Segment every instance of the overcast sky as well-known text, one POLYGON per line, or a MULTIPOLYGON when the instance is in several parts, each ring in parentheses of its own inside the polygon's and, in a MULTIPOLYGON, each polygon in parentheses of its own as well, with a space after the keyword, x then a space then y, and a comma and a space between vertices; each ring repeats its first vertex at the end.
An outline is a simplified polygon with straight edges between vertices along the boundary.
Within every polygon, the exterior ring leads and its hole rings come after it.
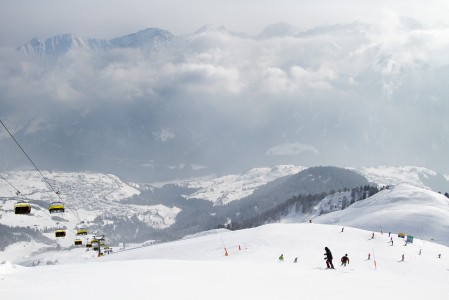
MULTIPOLYGON (((49 140, 61 149, 93 154, 94 163, 99 154, 117 158, 121 161, 129 158, 163 162, 170 166, 191 163, 210 166, 246 163, 255 166, 266 166, 282 162, 308 165, 327 164, 348 166, 390 164, 425 166, 449 172, 449 124, 447 117, 449 106, 449 1, 403 0, 399 1, 323 0, 306 1, 230 0, 151 1, 137 0, 122 1, 114 0, 0 0, 0 114, 14 129, 37 136, 37 141, 49 140), (130 48, 100 52, 75 49, 47 61, 24 55, 15 49, 35 37, 46 39, 62 33, 72 33, 79 36, 110 39, 156 26, 178 35, 191 34, 206 24, 223 25, 229 31, 211 30, 174 39, 158 51, 130 48), (268 25, 285 22, 304 30, 319 26, 351 23, 355 21, 364 22, 312 31, 308 34, 270 38, 244 38, 233 31, 257 35, 268 25), (74 134, 73 141, 79 148, 73 150, 72 139, 64 139, 67 132, 74 134), (72 131, 72 124, 78 124, 78 133, 72 131), (85 140, 84 132, 91 133, 90 140, 85 140), (51 128, 62 128, 58 135, 51 128)), ((61 151, 69 157, 60 160, 78 164, 69 151, 61 151)), ((46 148, 36 146, 42 154, 46 159, 46 148)), ((85 159, 86 166, 93 163, 85 159)))
POLYGON ((112 38, 150 27, 157 27, 171 31, 175 35, 192 33, 205 24, 224 25, 228 30, 239 31, 254 35, 260 33, 266 25, 283 21, 304 29, 315 26, 351 22, 356 20, 372 22, 388 12, 394 12, 403 16, 415 18, 428 23, 446 22, 449 15, 449 1, 439 0, 382 0, 372 1, 350 0, 315 0, 311 1, 295 0, 125 0, 0 0, 0 46, 18 46, 35 37, 44 38, 63 33, 73 33, 82 37, 112 38))

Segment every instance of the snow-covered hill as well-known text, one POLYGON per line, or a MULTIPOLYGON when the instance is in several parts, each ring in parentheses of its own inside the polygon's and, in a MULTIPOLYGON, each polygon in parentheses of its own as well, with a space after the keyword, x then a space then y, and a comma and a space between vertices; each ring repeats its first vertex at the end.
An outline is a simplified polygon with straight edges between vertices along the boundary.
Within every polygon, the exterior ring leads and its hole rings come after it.
POLYGON ((449 250, 446 246, 418 240, 406 247, 402 246, 401 239, 394 235, 395 246, 389 246, 387 235, 379 235, 370 240, 371 232, 348 227, 342 233, 339 226, 312 224, 274 224, 235 232, 215 231, 200 237, 111 254, 98 258, 81 249, 72 250, 68 255, 58 252, 52 253, 52 261, 58 264, 53 265, 25 268, 6 262, 0 265, 0 290, 4 299, 22 299, 24 295, 31 295, 32 299, 44 300, 60 299, 62 294, 66 300, 77 299, 82 295, 114 299, 131 298, 136 300, 152 298, 165 299, 259 299, 339 299, 352 300, 367 299, 371 300, 403 298, 410 299, 429 299, 444 300, 449 292, 447 281, 448 276, 449 250), (324 247, 329 247, 334 257, 335 270, 326 270, 323 258, 324 247), (346 267, 340 266, 339 258, 347 253, 351 261, 346 267), (284 257, 283 263, 277 260, 282 253, 284 257), (299 263, 292 263, 297 256, 299 263))
POLYGON ((186 199, 194 198, 207 200, 212 202, 217 205, 224 205, 230 202, 241 199, 250 195, 259 187, 278 178, 297 173, 306 168, 304 167, 291 165, 280 165, 269 168, 253 168, 241 174, 223 176, 204 180, 199 180, 189 181, 183 184, 185 186, 189 188, 199 188, 199 190, 190 195, 186 195, 186 199))
POLYGON ((34 171, 15 171, 1 174, 5 179, 21 192, 18 199, 14 189, 4 180, 0 181, 0 224, 11 226, 30 227, 38 229, 64 247, 71 246, 76 232, 76 227, 82 222, 89 227, 100 228, 107 223, 111 224, 113 218, 135 218, 154 228, 165 228, 173 224, 176 216, 181 210, 176 207, 169 207, 162 205, 132 205, 123 203, 122 200, 141 194, 139 190, 121 181, 117 176, 110 174, 90 173, 42 172, 45 177, 56 191, 60 191, 60 196, 66 207, 66 213, 49 215, 48 210, 49 203, 60 200, 44 180, 40 174, 34 171), (14 205, 19 200, 28 200, 32 205, 31 215, 14 215, 14 205), (67 227, 67 239, 55 239, 53 231, 46 228, 67 227), (96 220, 100 216, 107 216, 100 220, 96 220))
POLYGON ((357 202, 343 210, 322 215, 314 219, 314 222, 330 224, 338 224, 342 226, 349 226, 374 231, 382 231, 385 233, 391 232, 395 233, 402 232, 421 239, 430 240, 449 246, 449 236, 446 229, 449 228, 449 199, 443 195, 432 191, 407 184, 401 184, 384 190, 365 200, 357 202))
POLYGON ((403 183, 407 183, 419 187, 427 188, 439 192, 448 192, 449 188, 449 177, 444 174, 440 174, 428 168, 413 166, 378 166, 374 167, 366 167, 360 168, 359 172, 363 174, 368 180, 381 186, 392 185, 403 183))
MULTIPOLYGON (((183 234, 195 233, 204 227, 195 227, 191 219, 197 210, 203 212, 201 218, 217 227, 219 220, 207 219, 208 211, 212 217, 217 214, 225 218, 229 217, 225 212, 221 213, 221 206, 234 202, 251 195, 257 190, 259 195, 263 192, 266 185, 278 179, 300 172, 307 168, 290 165, 281 165, 269 168, 255 168, 241 174, 224 176, 202 180, 190 180, 177 184, 185 190, 195 191, 182 195, 164 193, 158 198, 152 198, 159 188, 149 186, 141 187, 137 184, 127 184, 112 174, 87 173, 43 172, 55 189, 61 192, 61 197, 66 204, 67 211, 61 215, 49 215, 47 211, 49 203, 58 199, 38 173, 31 171, 16 171, 1 174, 21 192, 20 198, 31 202, 33 207, 31 215, 14 215, 13 208, 17 200, 14 189, 4 181, 0 181, 0 225, 35 228, 53 241, 53 245, 47 245, 41 240, 20 239, 30 251, 27 255, 34 251, 42 251, 50 246, 71 247, 75 238, 75 228, 82 221, 95 232, 100 232, 105 228, 117 244, 127 236, 126 243, 141 242, 151 239, 157 239, 152 232, 141 231, 153 228, 158 229, 170 229, 175 236, 187 226, 198 229, 183 234), (56 239, 53 232, 56 227, 67 228, 67 237, 63 239, 56 239), (200 199, 213 203, 213 207, 205 206, 196 207, 197 201, 190 203, 190 199, 200 199), (182 222, 174 228, 179 213, 184 210, 182 222), (138 232, 142 233, 138 241, 132 239, 138 232), (182 198, 177 202, 169 202, 177 197, 182 198), (143 199, 141 203, 130 199, 143 199)), ((406 225, 402 224, 404 217, 394 220, 397 214, 387 215, 388 219, 378 220, 375 213, 370 223, 358 223, 368 212, 348 208, 338 213, 346 217, 318 216, 335 211, 339 211, 349 205, 351 197, 350 192, 343 191, 326 197, 309 212, 304 214, 291 211, 281 222, 293 223, 306 222, 311 219, 326 223, 340 224, 345 227, 351 225, 369 230, 380 230, 381 223, 385 232, 401 230, 446 244, 449 242, 439 230, 439 225, 425 226, 410 217, 406 225)), ((385 180, 378 184, 400 185, 383 191, 373 199, 382 199, 365 205, 377 205, 376 212, 391 208, 393 203, 410 204, 405 200, 414 199, 414 205, 418 208, 435 205, 438 201, 447 201, 444 196, 430 191, 421 180, 423 177, 415 176, 413 172, 425 172, 431 177, 435 173, 427 169, 407 167, 401 168, 380 167, 369 169, 371 174, 395 174, 377 178, 385 180), (404 185, 400 182, 412 182, 416 185, 404 185)), ((423 215, 426 219, 435 219, 442 218, 443 227, 448 225, 444 221, 449 215, 444 205, 437 204, 438 208, 423 215)), ((7 253, 14 252, 17 246, 12 244, 7 253)), ((239 213, 239 206, 235 204, 233 213, 239 213)), ((402 210, 402 206, 394 206, 394 210, 402 210)), ((371 175, 371 180, 377 181, 375 176, 371 175)))
MULTIPOLYGON (((307 167, 291 165, 280 165, 269 168, 254 168, 242 173, 210 178, 181 181, 175 183, 188 188, 196 188, 198 190, 191 194, 185 196, 186 199, 196 198, 210 201, 216 204, 226 204, 233 201, 241 199, 250 195, 258 188, 278 178, 298 173, 303 170, 307 169, 307 167)), ((404 166, 379 166, 375 167, 363 167, 358 169, 348 168, 356 171, 367 178, 369 182, 382 186, 395 185, 403 183, 407 183, 417 187, 438 191, 445 192, 449 191, 449 177, 424 167, 404 166)))

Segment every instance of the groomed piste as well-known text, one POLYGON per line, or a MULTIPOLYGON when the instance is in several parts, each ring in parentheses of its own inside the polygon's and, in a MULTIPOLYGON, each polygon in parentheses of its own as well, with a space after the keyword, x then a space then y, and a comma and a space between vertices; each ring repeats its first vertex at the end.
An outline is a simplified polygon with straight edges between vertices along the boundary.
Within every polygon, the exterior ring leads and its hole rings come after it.
POLYGON ((405 240, 396 234, 380 233, 345 227, 343 231, 341 226, 310 223, 297 224, 273 224, 239 231, 215 230, 178 241, 119 252, 101 257, 86 256, 82 249, 63 252, 45 253, 59 259, 57 265, 29 268, 3 263, 0 268, 0 289, 3 299, 22 299, 25 294, 32 300, 51 299, 78 299, 84 295, 113 299, 291 299, 424 299, 445 299, 449 293, 449 252, 447 247, 427 241, 416 239, 405 246, 405 240), (328 247, 333 253, 335 270, 326 269, 324 258, 324 247, 328 247), (347 253, 351 261, 346 267, 340 266, 340 258, 347 253), (277 259, 282 253, 284 257, 283 263, 277 259), (392 237, 395 245, 390 243, 392 237))

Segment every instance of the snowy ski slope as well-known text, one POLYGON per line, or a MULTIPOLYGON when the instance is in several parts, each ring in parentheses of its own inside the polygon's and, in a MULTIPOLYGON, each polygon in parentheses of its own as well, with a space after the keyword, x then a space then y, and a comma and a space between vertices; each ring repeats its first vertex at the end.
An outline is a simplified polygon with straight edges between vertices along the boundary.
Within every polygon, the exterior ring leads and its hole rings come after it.
POLYGON ((271 299, 377 299, 446 299, 449 292, 449 249, 441 245, 419 240, 404 247, 401 239, 394 235, 395 246, 390 246, 388 234, 375 233, 375 238, 371 240, 372 232, 348 227, 342 233, 340 226, 304 223, 300 224, 271 224, 252 229, 231 232, 221 230, 184 240, 126 251, 100 257, 88 256, 84 250, 73 251, 56 265, 28 268, 6 263, 0 265, 0 292, 3 299, 78 299, 86 297, 108 299, 271 299), (336 270, 326 270, 323 253, 326 245, 333 253, 336 270), (350 264, 344 268, 339 265, 339 258, 346 253, 350 256, 350 264), (283 253, 286 261, 278 262, 278 256, 283 253), (298 257, 298 263, 293 263, 294 257, 298 257), (403 253, 405 260, 400 262, 403 253), (371 260, 366 258, 371 253, 371 260), (226 257, 224 245, 228 253, 226 257))

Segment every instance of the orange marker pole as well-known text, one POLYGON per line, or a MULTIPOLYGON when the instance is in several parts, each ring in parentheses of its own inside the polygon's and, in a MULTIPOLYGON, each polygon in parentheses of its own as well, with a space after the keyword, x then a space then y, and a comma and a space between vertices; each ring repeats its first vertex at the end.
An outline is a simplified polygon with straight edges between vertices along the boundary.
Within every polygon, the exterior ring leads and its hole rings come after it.
POLYGON ((225 256, 229 256, 226 248, 223 240, 221 236, 222 243, 225 251, 225 256))

